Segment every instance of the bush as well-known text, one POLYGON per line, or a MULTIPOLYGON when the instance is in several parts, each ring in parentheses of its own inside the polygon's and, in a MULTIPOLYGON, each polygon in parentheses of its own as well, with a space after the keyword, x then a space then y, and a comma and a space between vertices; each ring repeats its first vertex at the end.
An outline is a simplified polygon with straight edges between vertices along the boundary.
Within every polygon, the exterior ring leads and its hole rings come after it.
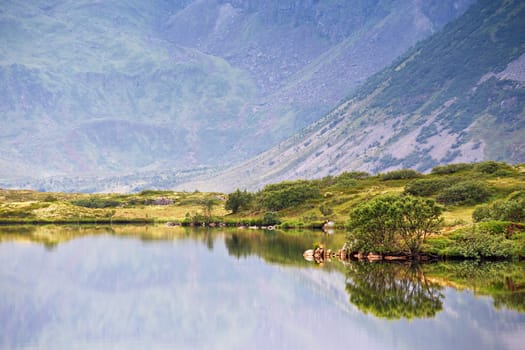
POLYGON ((456 235, 454 244, 448 249, 456 255, 466 258, 474 258, 478 259, 483 258, 509 258, 513 256, 513 246, 511 241, 506 240, 504 236, 483 232, 461 232, 456 235))
POLYGON ((398 197, 390 195, 377 197, 354 208, 350 213, 349 227, 352 231, 349 235, 353 249, 365 252, 391 253, 404 252, 417 255, 428 234, 437 232, 442 221, 441 216, 442 208, 436 205, 433 200, 409 196, 398 197))
POLYGON ((486 220, 489 220, 491 217, 491 213, 490 206, 488 205, 479 205, 481 206, 477 206, 473 212, 472 217, 474 222, 478 222, 486 220))
POLYGON ((160 195, 172 195, 173 193, 173 191, 160 190, 144 190, 138 193, 139 196, 143 196, 160 195))
POLYGON ((494 220, 518 222, 525 222, 525 196, 521 195, 521 193, 525 193, 525 191, 521 191, 516 194, 511 195, 507 200, 498 200, 489 205, 480 206, 475 209, 472 215, 474 221, 477 222, 489 220, 494 220))
POLYGON ((509 165, 505 163, 501 162, 491 161, 487 161, 485 162, 477 163, 474 167, 475 171, 480 172, 486 174, 495 174, 499 172, 499 173, 507 175, 509 172, 513 172, 513 168, 509 165))
POLYGON ((344 172, 339 175, 340 176, 335 177, 335 185, 339 187, 348 187, 353 186, 357 183, 356 180, 361 180, 369 177, 370 175, 369 173, 365 172, 357 171, 353 171, 355 172, 344 172))
POLYGON ((122 204, 118 201, 114 200, 95 197, 90 197, 90 198, 71 201, 72 204, 78 206, 89 208, 101 208, 116 207, 122 204))
POLYGON ((410 169, 400 169, 402 170, 397 170, 386 173, 381 175, 380 178, 382 181, 390 180, 411 179, 420 177, 423 175, 422 174, 414 170, 410 169))
POLYGON ((463 163, 455 163, 457 164, 452 164, 440 166, 435 166, 437 167, 432 168, 431 173, 434 174, 443 175, 456 173, 460 171, 469 170, 471 170, 474 166, 473 164, 463 163))
POLYGON ((51 195, 47 195, 44 199, 43 201, 46 202, 56 202, 58 199, 55 197, 51 195))
POLYGON ((412 181, 405 186, 405 193, 417 196, 428 196, 433 195, 442 190, 449 187, 453 184, 459 180, 452 178, 441 178, 439 179, 417 179, 412 181))
POLYGON ((319 189, 311 183, 307 181, 294 181, 290 182, 284 182, 277 184, 266 185, 265 188, 257 194, 256 198, 259 205, 264 209, 275 211, 296 206, 302 204, 308 200, 320 197, 319 189))
POLYGON ((507 221, 488 221, 486 222, 478 223, 477 228, 480 233, 483 233, 495 235, 505 235, 509 233, 509 228, 511 225, 511 223, 507 221))
POLYGON ((333 214, 333 210, 329 206, 322 204, 319 208, 320 212, 325 216, 329 216, 329 215, 333 214))
POLYGON ((457 205, 481 203, 487 200, 491 196, 491 192, 489 188, 485 183, 478 181, 464 181, 466 182, 461 182, 443 190, 438 194, 437 198, 438 202, 445 204, 453 204, 457 205))
POLYGON ((230 210, 234 213, 236 213, 240 210, 245 210, 250 209, 252 202, 253 198, 253 194, 246 191, 247 190, 241 191, 238 189, 229 195, 227 200, 225 204, 225 209, 230 210))
POLYGON ((271 225, 277 225, 281 223, 280 219, 277 213, 273 212, 268 212, 266 213, 265 213, 262 221, 262 225, 268 226, 271 225))

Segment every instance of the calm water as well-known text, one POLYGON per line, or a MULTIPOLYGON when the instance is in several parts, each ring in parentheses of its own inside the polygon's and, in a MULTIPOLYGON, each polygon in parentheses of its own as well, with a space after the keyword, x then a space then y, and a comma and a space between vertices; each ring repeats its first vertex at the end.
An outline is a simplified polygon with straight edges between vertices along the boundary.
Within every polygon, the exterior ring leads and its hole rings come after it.
POLYGON ((164 229, 122 227, 112 231, 108 229, 64 229, 42 228, 4 231, 0 236, 0 349, 309 349, 358 347, 362 349, 525 349, 525 293, 523 264, 480 265, 473 263, 409 266, 397 264, 353 264, 346 266, 337 261, 318 266, 303 260, 302 252, 317 242, 338 248, 344 237, 336 235, 328 237, 320 233, 268 233, 248 231, 193 231, 176 228, 164 229))

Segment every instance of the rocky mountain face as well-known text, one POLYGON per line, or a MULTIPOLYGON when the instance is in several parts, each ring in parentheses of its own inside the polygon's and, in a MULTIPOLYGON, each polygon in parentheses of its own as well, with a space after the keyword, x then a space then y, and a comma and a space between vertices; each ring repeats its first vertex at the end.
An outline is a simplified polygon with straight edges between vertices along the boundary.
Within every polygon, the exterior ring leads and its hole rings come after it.
POLYGON ((278 145, 248 161, 211 178, 181 186, 201 189, 216 188, 229 191, 238 187, 254 189, 270 182, 300 178, 317 178, 350 170, 362 170, 375 173, 401 168, 410 168, 426 171, 437 165, 455 162, 469 162, 490 159, 515 163, 525 163, 525 31, 523 26, 525 15, 525 3, 521 1, 504 1, 482 0, 470 8, 463 16, 447 25, 442 31, 419 43, 388 67, 370 78, 344 101, 324 117, 278 145))
POLYGON ((386 66, 418 41, 440 30, 446 23, 462 14, 473 0, 313 1, 274 0, 266 1, 244 0, 117 1, 56 0, 55 1, 1 2, 0 8, 0 177, 4 184, 18 184, 20 178, 33 188, 37 178, 55 176, 106 176, 171 170, 174 174, 181 170, 231 164, 255 155, 291 135, 326 113, 355 87, 386 66))

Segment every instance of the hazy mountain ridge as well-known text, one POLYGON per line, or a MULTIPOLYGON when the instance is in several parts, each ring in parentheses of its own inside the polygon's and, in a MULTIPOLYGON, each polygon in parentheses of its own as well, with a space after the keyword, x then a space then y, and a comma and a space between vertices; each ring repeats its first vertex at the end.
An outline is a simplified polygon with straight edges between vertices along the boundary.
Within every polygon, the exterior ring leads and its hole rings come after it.
POLYGON ((231 190, 237 187, 257 188, 266 183, 297 178, 313 178, 336 174, 345 170, 386 171, 397 168, 414 168, 424 171, 436 165, 453 162, 466 162, 492 159, 518 163, 525 162, 525 144, 523 137, 525 122, 525 85, 523 81, 523 69, 525 58, 525 35, 522 25, 525 14, 525 4, 519 1, 480 1, 456 21, 446 26, 443 31, 422 42, 388 68, 371 78, 348 99, 325 117, 279 145, 241 165, 211 179, 182 186, 231 190))
POLYGON ((416 41, 439 29, 446 22, 464 11, 472 0, 433 1, 423 4, 408 0, 367 2, 309 1, 180 1, 176 2, 64 1, 5 2, 0 7, 0 115, 0 179, 27 177, 129 174, 142 171, 199 168, 233 163, 263 150, 323 115, 355 85, 388 63, 416 41))

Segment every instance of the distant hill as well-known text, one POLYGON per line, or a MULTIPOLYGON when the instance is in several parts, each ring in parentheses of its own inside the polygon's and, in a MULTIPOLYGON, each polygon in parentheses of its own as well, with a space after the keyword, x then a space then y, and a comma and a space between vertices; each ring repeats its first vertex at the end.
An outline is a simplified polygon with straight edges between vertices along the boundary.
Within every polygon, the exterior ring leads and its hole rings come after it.
POLYGON ((369 79, 346 100, 324 117, 287 140, 254 158, 209 179, 185 185, 181 187, 229 191, 237 187, 256 188, 268 183, 297 178, 314 178, 336 174, 346 170, 363 170, 375 173, 400 168, 415 168, 424 172, 437 165, 455 162, 470 162, 488 159, 518 163, 525 162, 525 2, 483 0, 472 6, 463 16, 447 25, 443 30, 418 44, 390 66, 369 79))
POLYGON ((69 190, 75 188, 75 178, 81 176, 115 176, 163 171, 176 172, 234 163, 259 153, 296 132, 326 113, 353 88, 387 65, 419 40, 437 31, 466 10, 473 0, 314 1, 273 0, 269 1, 231 0, 119 1, 58 0, 54 1, 2 2, 0 8, 0 182, 4 186, 15 185, 60 189, 50 185, 54 180, 36 180, 45 177, 66 176, 69 190))

